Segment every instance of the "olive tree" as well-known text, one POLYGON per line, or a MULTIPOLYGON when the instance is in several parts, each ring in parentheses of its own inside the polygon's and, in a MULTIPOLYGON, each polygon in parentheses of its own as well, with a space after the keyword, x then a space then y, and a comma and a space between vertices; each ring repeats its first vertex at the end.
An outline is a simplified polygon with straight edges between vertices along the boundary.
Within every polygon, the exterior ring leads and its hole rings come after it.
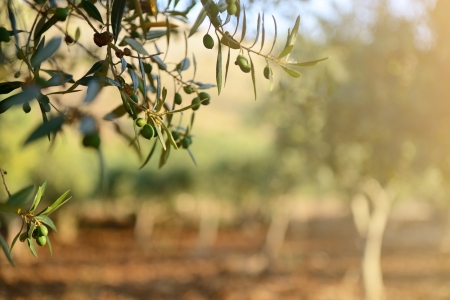
MULTIPOLYGON (((81 133, 83 146, 96 150, 101 158, 102 140, 101 129, 104 122, 112 122, 117 134, 123 136, 139 155, 144 144, 149 144, 150 151, 144 154, 140 168, 144 167, 160 147, 159 168, 166 163, 171 152, 180 149, 188 152, 195 164, 194 156, 190 149, 195 112, 211 102, 211 96, 206 91, 214 87, 220 92, 225 83, 233 62, 242 71, 251 77, 256 98, 255 59, 265 60, 266 66, 262 72, 269 81, 271 90, 274 81, 273 66, 278 66, 293 78, 301 77, 297 67, 314 65, 327 58, 306 62, 298 62, 289 56, 294 48, 300 23, 300 16, 296 19, 292 28, 288 30, 285 43, 278 55, 273 55, 278 35, 276 17, 267 18, 263 13, 257 15, 256 25, 252 21, 252 28, 256 35, 251 43, 245 39, 248 32, 248 18, 244 3, 238 0, 214 1, 210 0, 186 1, 66 0, 62 1, 40 0, 18 2, 7 0, 0 4, 0 15, 4 21, 0 22, 0 114, 7 113, 13 106, 22 106, 24 114, 35 113, 42 116, 42 121, 24 142, 25 147, 39 139, 48 138, 51 143, 64 131, 73 127, 81 133), (203 37, 204 47, 217 50, 214 84, 196 81, 197 62, 195 54, 188 51, 189 39, 203 23, 208 24, 208 31, 203 37), (96 100, 101 89, 114 89, 119 104, 112 104, 111 111, 100 120, 94 116, 89 105, 96 100), (60 46, 65 43, 69 47, 80 47, 84 57, 89 57, 93 65, 78 79, 73 75, 75 58, 71 52, 63 53, 60 46), (181 61, 169 61, 166 55, 173 40, 173 35, 187 27, 183 32, 185 40, 184 57, 181 61), (65 102, 74 92, 84 95, 81 105, 70 105, 65 102), (133 130, 131 135, 115 120, 119 118, 129 118, 128 127, 133 130), (189 23, 188 13, 197 5, 201 6, 199 14, 189 23), (266 25, 270 22, 273 29, 273 36, 266 37, 266 25), (72 67, 68 69, 61 67, 63 61, 72 62, 72 67), (84 36, 91 36, 90 43, 82 42, 84 36), (173 82, 173 88, 168 87, 167 76, 173 82), (185 74, 188 69, 193 70, 192 77, 185 74), (191 117, 185 117, 189 111, 191 117)), ((17 239, 27 242, 32 253, 36 255, 34 240, 41 246, 48 243, 47 227, 57 230, 48 215, 67 201, 68 191, 53 204, 36 215, 35 211, 45 191, 45 182, 38 190, 31 205, 26 206, 34 194, 31 186, 11 196, 1 207, 2 212, 14 212, 22 218, 23 226, 10 247, 0 238, 5 253, 12 263, 10 252, 17 239)), ((2 171, 3 182, 6 189, 6 172, 2 171)))

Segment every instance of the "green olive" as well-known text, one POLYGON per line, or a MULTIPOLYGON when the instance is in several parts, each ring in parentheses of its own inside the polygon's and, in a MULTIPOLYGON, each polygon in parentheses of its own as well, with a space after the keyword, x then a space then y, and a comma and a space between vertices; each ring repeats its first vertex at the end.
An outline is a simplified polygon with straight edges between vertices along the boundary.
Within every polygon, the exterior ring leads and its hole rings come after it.
POLYGON ((189 86, 184 86, 183 89, 186 94, 191 94, 193 91, 193 89, 189 86))
POLYGON ((24 54, 22 50, 20 49, 18 49, 16 53, 16 58, 19 60, 23 60, 24 58, 24 54))
POLYGON ((47 236, 48 234, 48 230, 46 226, 44 225, 39 225, 37 228, 37 232, 38 236, 47 236))
POLYGON ((5 28, 4 27, 0 27, 0 42, 10 42, 11 38, 10 40, 10 35, 9 31, 5 28))
POLYGON ((39 103, 42 110, 47 113, 51 111, 51 107, 49 103, 43 102, 41 102, 39 103))
POLYGON ((22 108, 25 113, 29 113, 31 111, 31 107, 29 103, 30 102, 25 102, 24 104, 23 102, 22 108))
POLYGON ((147 124, 145 120, 142 118, 137 118, 135 122, 138 127, 142 127, 146 125, 144 124, 147 124))
POLYGON ((182 97, 179 93, 175 93, 174 100, 175 104, 180 105, 182 102, 182 97))
POLYGON ((190 137, 188 136, 184 137, 181 141, 181 144, 183 148, 187 149, 192 143, 192 141, 190 137))
POLYGON ((173 138, 175 141, 178 140, 180 135, 179 136, 179 132, 175 131, 172 131, 171 133, 173 138))
POLYGON ((142 129, 141 132, 141 134, 144 138, 149 139, 153 138, 155 135, 155 131, 152 126, 148 125, 150 124, 145 124, 142 129))
POLYGON ((28 238, 28 233, 26 232, 24 232, 20 234, 19 239, 22 243, 23 242, 28 238))
POLYGON ((248 67, 249 65, 248 61, 246 57, 242 55, 238 55, 237 60, 236 58, 235 64, 240 66, 241 67, 248 67))
POLYGON ((214 46, 214 40, 211 35, 207 34, 205 34, 205 36, 203 38, 203 42, 204 46, 208 49, 212 49, 214 46))
POLYGON ((152 69, 152 65, 148 63, 143 63, 144 69, 144 70, 147 74, 150 73, 151 73, 152 69))
POLYGON ((266 79, 270 79, 270 75, 273 74, 273 73, 269 66, 266 66, 264 69, 264 76, 266 79))
POLYGON ((69 12, 67 8, 63 8, 57 7, 59 8, 56 8, 54 15, 57 20, 60 21, 65 21, 68 15, 68 11, 69 12))
POLYGON ((251 67, 249 66, 240 66, 240 69, 245 73, 249 73, 251 71, 251 67))
POLYGON ((45 236, 38 236, 36 239, 36 243, 40 246, 45 246, 47 242, 47 237, 45 236))
POLYGON ((201 102, 202 105, 206 105, 210 104, 210 102, 211 98, 209 94, 205 92, 202 92, 200 93, 199 94, 200 101, 201 100, 204 100, 201 102), (203 99, 208 99, 206 100, 203 99))
POLYGON ((199 109, 200 107, 200 99, 197 97, 195 97, 192 101, 192 103, 190 104, 195 105, 192 107, 192 111, 193 109, 194 111, 199 109))
POLYGON ((85 135, 82 142, 84 147, 91 147, 97 149, 99 148, 101 141, 100 137, 97 133, 93 133, 91 134, 85 135))
POLYGON ((229 15, 235 15, 237 11, 237 6, 234 4, 229 4, 227 8, 227 11, 229 15))

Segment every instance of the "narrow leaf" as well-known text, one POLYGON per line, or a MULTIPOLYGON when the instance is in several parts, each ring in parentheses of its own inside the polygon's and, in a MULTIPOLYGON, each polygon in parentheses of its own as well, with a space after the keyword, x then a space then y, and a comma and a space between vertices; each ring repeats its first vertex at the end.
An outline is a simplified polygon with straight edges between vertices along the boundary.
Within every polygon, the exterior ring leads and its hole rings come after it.
POLYGON ((231 51, 229 47, 228 49, 227 59, 226 66, 225 77, 224 86, 226 85, 227 77, 229 68, 230 58, 230 53, 231 51))
POLYGON ((157 143, 156 140, 155 141, 147 157, 146 158, 146 159, 139 169, 142 169, 150 160, 153 155, 154 152, 156 148, 157 143))
POLYGON ((165 30, 153 30, 155 31, 150 31, 146 33, 145 38, 147 40, 151 40, 159 38, 166 35, 167 33, 167 31, 165 30))
POLYGON ((177 150, 178 150, 178 147, 170 131, 163 122, 162 124, 161 122, 162 126, 162 127, 167 134, 168 135, 168 139, 171 145, 177 150))
POLYGON ((34 218, 40 221, 48 226, 53 230, 56 232, 57 231, 56 227, 53 222, 48 216, 44 215, 39 215, 34 218))
POLYGON ((7 7, 8 12, 8 16, 10 21, 11 28, 15 37, 16 41, 16 45, 18 40, 16 33, 17 35, 17 24, 16 19, 12 6, 13 1, 12 0, 8 0, 7 7))
POLYGON ((133 93, 137 93, 136 92, 139 86, 139 77, 136 72, 132 68, 128 68, 128 73, 129 73, 133 83, 133 93))
POLYGON ((195 157, 191 151, 190 148, 187 148, 187 150, 191 159, 196 167, 197 165, 198 167, 195 157))
POLYGON ((54 203, 39 213, 38 215, 44 215, 46 216, 50 214, 56 210, 68 201, 70 200, 70 196, 67 200, 66 198, 67 196, 70 192, 70 190, 69 190, 64 193, 56 200, 55 199, 54 203))
POLYGON ((287 55, 291 53, 294 47, 294 45, 290 45, 290 46, 285 47, 278 57, 279 58, 285 57, 287 55))
POLYGON ((195 22, 191 28, 188 37, 192 36, 197 30, 201 24, 202 24, 205 19, 207 15, 207 12, 203 6, 195 22))
POLYGON ((102 17, 96 6, 90 2, 86 0, 83 0, 82 3, 83 9, 87 12, 89 16, 98 21, 104 24, 103 21, 102 17))
POLYGON ((163 62, 159 56, 154 56, 150 59, 158 65, 159 69, 164 70, 168 69, 167 68, 166 64, 163 62))
POLYGON ((114 41, 116 44, 121 29, 122 19, 124 11, 126 6, 127 0, 114 0, 113 3, 111 13, 111 23, 114 37, 114 41))
POLYGON ((298 72, 291 69, 287 68, 283 66, 282 65, 283 70, 291 76, 295 78, 297 78, 301 77, 301 73, 298 72))
POLYGON ((62 39, 61 37, 57 37, 52 39, 47 43, 45 47, 40 50, 37 50, 31 59, 31 64, 34 68, 35 67, 39 65, 44 61, 45 61, 55 54, 54 53, 58 50, 58 49, 61 43, 62 39))
POLYGON ((99 93, 102 88, 103 87, 99 81, 90 81, 87 87, 87 90, 86 95, 83 102, 86 103, 91 103, 96 97, 99 93))
POLYGON ((24 84, 24 82, 18 81, 14 81, 10 82, 4 82, 0 83, 0 94, 7 94, 16 89, 20 87, 24 84))
POLYGON ((19 239, 23 229, 25 222, 22 221, 21 229, 20 230, 16 235, 13 240, 9 249, 9 252, 12 253, 13 248, 18 239, 19 239))
POLYGON ((0 244, 5 254, 5 255, 10 263, 14 266, 14 262, 10 252, 9 249, 9 248, 5 240, 1 234, 0 235, 0 244))
POLYGON ((251 48, 255 46, 259 39, 260 29, 261 22, 261 18, 260 14, 258 14, 257 27, 257 31, 255 40, 253 44, 248 48, 251 48))
POLYGON ((222 84, 222 56, 221 45, 219 37, 216 32, 218 42, 219 40, 218 47, 218 52, 216 66, 216 81, 218 90, 218 94, 220 95, 222 84))
POLYGON ((6 204, 10 205, 23 206, 32 199, 31 198, 34 193, 35 187, 31 185, 15 193, 10 197, 6 203, 6 204))
POLYGON ((9 97, 0 102, 0 114, 4 113, 5 112, 13 106, 15 105, 19 105, 32 100, 37 97, 38 97, 40 88, 38 86, 33 85, 31 86, 25 87, 23 91, 9 97))
POLYGON ((140 69, 143 82, 143 89, 144 103, 147 96, 147 86, 146 81, 145 70, 142 59, 141 58, 139 53, 138 52, 138 57, 140 69))
POLYGON ((187 56, 186 58, 184 58, 181 62, 177 64, 176 69, 179 72, 181 72, 188 69, 190 66, 190 60, 187 56))
POLYGON ((255 98, 255 101, 257 98, 257 91, 256 86, 255 71, 255 67, 252 60, 250 53, 249 51, 248 54, 250 59, 251 67, 251 74, 253 86, 255 98))
POLYGON ((59 115, 59 116, 53 118, 37 127, 31 134, 27 139, 24 144, 25 145, 26 145, 47 135, 51 133, 54 133, 60 130, 65 120, 63 115, 59 115))
POLYGON ((308 67, 317 65, 318 63, 328 59, 330 57, 326 57, 321 59, 311 61, 296 63, 285 63, 291 66, 308 67))
POLYGON ((30 250, 35 257, 37 258, 38 257, 35 249, 34 243, 32 239, 33 238, 27 238, 27 242, 30 250))
POLYGON ((47 244, 49 248, 50 253, 52 256, 52 248, 49 236, 46 236, 47 244))
POLYGON ((267 54, 269 55, 271 54, 273 50, 276 43, 277 37, 277 25, 275 17, 272 14, 272 16, 274 23, 274 38, 272 46, 270 52, 267 54))
POLYGON ((264 18, 264 14, 263 12, 262 19, 262 34, 261 47, 259 52, 261 52, 263 48, 265 41, 265 33, 264 18))
POLYGON ((244 12, 243 17, 243 23, 242 28, 241 39, 239 43, 243 43, 242 42, 245 37, 246 31, 246 11, 244 6, 243 9, 244 12))
POLYGON ((47 185, 47 181, 45 181, 40 187, 39 185, 38 191, 34 199, 31 207, 29 211, 32 213, 34 213, 34 212, 38 206, 44 193, 45 193, 46 185, 47 185))
POLYGON ((131 46, 132 48, 138 52, 147 56, 149 56, 148 52, 145 49, 142 45, 142 44, 137 41, 134 39, 130 37, 125 37, 124 40, 124 42, 131 46))

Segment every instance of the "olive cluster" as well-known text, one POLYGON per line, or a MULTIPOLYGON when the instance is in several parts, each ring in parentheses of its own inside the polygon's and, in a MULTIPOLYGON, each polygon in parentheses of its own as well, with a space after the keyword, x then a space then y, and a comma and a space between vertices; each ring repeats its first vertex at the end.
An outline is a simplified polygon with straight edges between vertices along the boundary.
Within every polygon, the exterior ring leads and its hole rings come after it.
MULTIPOLYGON (((45 246, 47 242, 47 240, 48 230, 46 226, 41 224, 35 228, 32 234, 32 236, 35 240, 38 245, 41 246, 45 246)), ((27 239, 28 235, 28 232, 25 232, 21 234, 19 238, 20 241, 23 242, 27 239)))

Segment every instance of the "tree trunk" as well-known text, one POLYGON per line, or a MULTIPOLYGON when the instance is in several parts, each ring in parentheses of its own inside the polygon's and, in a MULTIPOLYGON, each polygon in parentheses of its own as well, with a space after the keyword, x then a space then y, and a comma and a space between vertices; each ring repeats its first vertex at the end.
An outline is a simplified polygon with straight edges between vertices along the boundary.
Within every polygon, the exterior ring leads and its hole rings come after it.
POLYGON ((282 246, 284 242, 285 236, 289 226, 290 220, 290 202, 285 195, 278 202, 274 213, 267 233, 266 240, 263 250, 267 256, 269 261, 269 265, 273 266, 278 256, 282 246))
POLYGON ((364 194, 360 193, 353 197, 351 201, 351 209, 354 223, 359 235, 363 239, 365 239, 367 234, 369 224, 370 216, 370 207, 369 202, 367 198, 364 194))
POLYGON ((201 200, 199 204, 200 214, 199 234, 197 240, 196 250, 195 251, 197 255, 202 256, 207 255, 210 249, 214 243, 216 239, 218 230, 219 222, 219 216, 218 205, 217 200, 201 200))
POLYGON ((373 209, 368 224, 362 265, 362 269, 365 292, 367 300, 380 300, 385 299, 384 289, 381 265, 381 253, 383 236, 388 218, 393 197, 386 192, 376 180, 370 179, 363 184, 363 189, 367 194, 371 200, 373 205, 373 209))
POLYGON ((147 201, 145 201, 137 205, 137 209, 135 213, 136 219, 134 229, 134 236, 136 243, 140 246, 144 246, 148 245, 152 235, 158 214, 160 213, 160 208, 156 205, 147 201))

